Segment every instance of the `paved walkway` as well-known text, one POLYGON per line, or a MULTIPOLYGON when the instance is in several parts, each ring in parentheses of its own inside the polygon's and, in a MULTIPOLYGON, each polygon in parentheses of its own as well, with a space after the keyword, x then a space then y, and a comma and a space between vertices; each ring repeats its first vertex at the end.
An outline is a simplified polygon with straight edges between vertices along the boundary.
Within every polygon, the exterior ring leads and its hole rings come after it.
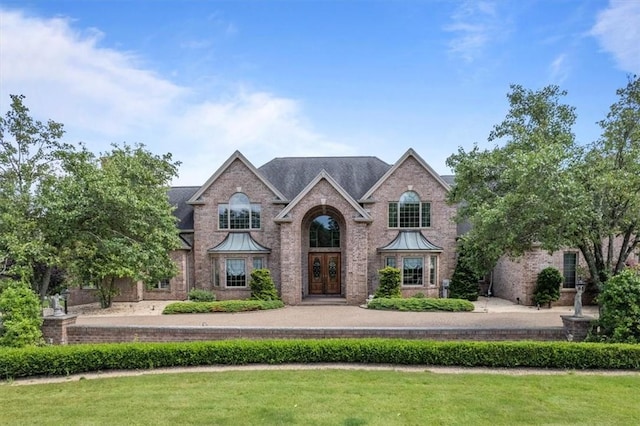
MULTIPOLYGON (((110 310, 105 311, 86 309, 79 307, 72 308, 70 313, 79 312, 79 316, 76 324, 81 325, 187 326, 231 327, 316 327, 320 328, 345 327, 383 328, 387 327, 480 328, 537 328, 562 326, 561 315, 573 315, 573 307, 556 307, 549 309, 540 309, 519 305, 497 298, 481 298, 475 303, 476 309, 472 312, 458 313, 405 312, 370 310, 355 306, 335 305, 288 306, 283 309, 238 313, 160 315, 167 302, 149 301, 117 304, 110 310)), ((588 306, 583 309, 584 315, 597 316, 597 306, 588 306)))

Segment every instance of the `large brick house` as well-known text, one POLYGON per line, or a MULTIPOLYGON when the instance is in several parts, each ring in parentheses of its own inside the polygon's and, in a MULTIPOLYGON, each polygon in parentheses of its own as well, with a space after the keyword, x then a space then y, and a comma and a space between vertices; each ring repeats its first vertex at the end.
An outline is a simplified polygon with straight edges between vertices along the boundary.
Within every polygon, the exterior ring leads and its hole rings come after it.
MULTIPOLYGON (((150 288, 121 279, 120 294, 113 300, 120 301, 186 299, 189 289, 213 290, 219 300, 245 298, 250 296, 249 282, 251 270, 268 267, 285 304, 298 304, 308 297, 338 297, 351 304, 363 303, 379 286, 378 270, 386 266, 394 266, 401 270, 403 296, 419 293, 435 298, 442 294, 443 281, 451 279, 456 259, 456 238, 466 230, 464 224, 456 226, 454 219, 456 208, 445 201, 454 176, 439 176, 414 150, 409 149, 395 164, 388 164, 375 157, 294 157, 276 158, 257 168, 239 152, 235 152, 202 186, 174 187, 169 190, 169 199, 175 209, 182 246, 171 254, 179 270, 178 276, 150 288)), ((531 306, 537 274, 548 265, 558 268, 565 277, 559 304, 572 305, 579 266, 586 264, 577 250, 568 248, 551 254, 536 248, 516 261, 503 256, 494 269, 484 290, 492 295, 531 306)), ((73 294, 75 303, 86 303, 95 299, 95 293, 80 291, 73 294)))
POLYGON ((183 247, 171 255, 181 269, 179 275, 151 290, 143 290, 142 299, 183 299, 192 288, 212 290, 219 300, 249 297, 250 272, 256 268, 269 268, 285 304, 299 304, 304 298, 328 296, 342 298, 348 303, 362 303, 378 286, 378 270, 389 264, 402 270, 402 293, 407 296, 419 293, 434 297, 439 296, 443 280, 450 279, 455 263, 455 245, 458 232, 454 221, 455 207, 445 203, 451 177, 439 175, 411 148, 394 164, 388 164, 375 157, 342 157, 276 158, 257 168, 239 152, 235 152, 201 187, 174 187, 169 192, 170 202, 175 205, 183 247))

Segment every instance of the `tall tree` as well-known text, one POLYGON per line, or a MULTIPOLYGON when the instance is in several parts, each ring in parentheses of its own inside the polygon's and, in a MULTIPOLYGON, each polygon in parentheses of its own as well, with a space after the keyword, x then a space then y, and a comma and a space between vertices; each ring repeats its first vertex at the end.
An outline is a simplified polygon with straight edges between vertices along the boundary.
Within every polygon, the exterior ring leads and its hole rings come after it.
POLYGON ((31 283, 42 298, 46 293, 52 275, 58 266, 69 271, 71 277, 96 284, 103 298, 103 305, 109 305, 115 290, 114 283, 116 278, 129 278, 149 283, 173 276, 176 271, 168 252, 180 246, 175 221, 167 196, 167 187, 177 171, 177 163, 173 162, 170 154, 154 155, 142 146, 114 146, 112 150, 97 157, 82 146, 78 149, 59 141, 63 134, 62 124, 51 121, 45 124, 31 118, 21 96, 12 96, 11 110, 0 121, 0 275, 31 283))
POLYGON ((592 278, 597 284, 605 281, 607 277, 618 272, 628 257, 638 245, 640 189, 640 153, 638 133, 640 107, 638 78, 634 77, 625 88, 618 91, 619 101, 613 105, 607 118, 600 123, 603 128, 603 138, 586 148, 577 145, 572 130, 576 116, 573 108, 560 101, 567 94, 554 85, 533 92, 515 84, 508 95, 510 109, 504 121, 493 128, 488 140, 501 143, 492 150, 480 150, 477 146, 467 153, 462 149, 447 159, 447 164, 455 170, 456 184, 449 196, 450 202, 461 203, 457 220, 468 220, 473 227, 466 239, 478 254, 473 257, 475 266, 481 273, 493 266, 500 256, 506 254, 517 257, 539 244, 545 250, 554 251, 564 247, 578 247, 586 259, 592 278), (616 249, 615 241, 622 242, 622 248, 616 249))
POLYGON ((180 246, 175 221, 167 195, 167 187, 171 179, 176 175, 177 163, 172 162, 170 154, 159 156, 152 154, 141 145, 135 147, 114 145, 113 150, 97 158, 85 150, 81 155, 71 155, 65 163, 67 175, 58 188, 48 198, 51 207, 64 213, 59 216, 63 228, 72 224, 75 231, 74 244, 68 248, 67 257, 71 275, 97 286, 103 307, 109 306, 116 291, 115 282, 119 277, 143 281, 150 284, 175 275, 176 267, 168 255, 170 251, 180 246))
POLYGON ((575 233, 572 240, 584 255, 592 276, 596 276, 598 282, 604 282, 607 278, 620 272, 631 254, 640 247, 640 79, 636 76, 629 79, 627 86, 617 91, 618 101, 612 105, 606 118, 598 123, 602 129, 602 137, 590 146, 576 174, 576 179, 583 184, 583 218, 579 224, 582 232, 575 233))
POLYGON ((24 96, 12 95, 10 109, 4 117, 0 117, 0 260, 2 273, 31 283, 33 288, 42 296, 46 294, 53 268, 60 263, 58 245, 47 237, 50 212, 42 206, 42 194, 56 184, 62 153, 73 151, 73 147, 59 141, 64 133, 62 124, 51 121, 44 123, 33 119, 29 114, 29 110, 23 103, 24 96), (35 269, 41 270, 40 274, 34 274, 35 269))

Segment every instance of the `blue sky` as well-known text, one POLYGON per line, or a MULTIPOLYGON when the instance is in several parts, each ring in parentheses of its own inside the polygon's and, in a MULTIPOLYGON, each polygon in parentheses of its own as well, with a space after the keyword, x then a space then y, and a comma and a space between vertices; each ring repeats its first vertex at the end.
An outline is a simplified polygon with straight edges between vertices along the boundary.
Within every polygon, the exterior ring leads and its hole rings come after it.
POLYGON ((237 149, 257 167, 277 156, 374 155, 391 164, 412 147, 440 174, 450 174, 444 160, 459 148, 492 147, 486 140, 491 128, 503 119, 508 107, 506 96, 511 83, 534 89, 555 83, 570 92, 565 101, 577 108, 576 137, 585 144, 599 137, 598 120, 602 119, 615 99, 615 89, 625 86, 628 74, 640 74, 640 0, 582 1, 573 0, 471 1, 404 0, 390 1, 143 1, 60 1, 0 0, 0 107, 3 114, 9 107, 9 94, 24 94, 33 116, 41 120, 53 119, 65 124, 67 142, 83 142, 94 152, 106 151, 113 142, 143 143, 155 153, 171 152, 182 164, 176 185, 200 185, 237 149))

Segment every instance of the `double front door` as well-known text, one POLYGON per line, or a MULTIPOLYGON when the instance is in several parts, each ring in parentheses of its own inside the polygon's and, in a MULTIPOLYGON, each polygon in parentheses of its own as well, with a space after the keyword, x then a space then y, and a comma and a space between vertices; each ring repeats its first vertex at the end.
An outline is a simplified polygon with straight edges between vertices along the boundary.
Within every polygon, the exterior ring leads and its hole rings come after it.
POLYGON ((341 277, 340 253, 309 253, 309 294, 314 295, 339 295, 341 292, 341 286, 340 275, 341 277))

